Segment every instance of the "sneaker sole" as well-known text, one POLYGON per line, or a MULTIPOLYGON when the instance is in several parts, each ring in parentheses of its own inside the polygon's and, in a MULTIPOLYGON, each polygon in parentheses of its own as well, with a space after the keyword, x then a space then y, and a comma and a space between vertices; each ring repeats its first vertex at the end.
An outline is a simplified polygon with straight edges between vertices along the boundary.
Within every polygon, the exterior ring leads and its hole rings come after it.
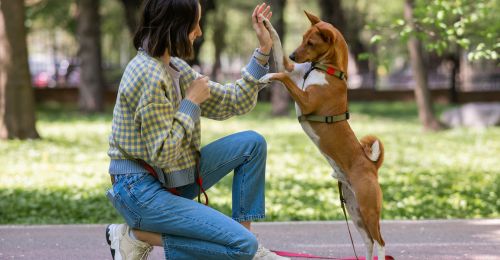
POLYGON ((110 249, 112 257, 113 260, 115 259, 115 248, 114 250, 111 246, 110 233, 111 230, 110 229, 111 224, 106 227, 106 239, 107 243, 110 247, 110 249))

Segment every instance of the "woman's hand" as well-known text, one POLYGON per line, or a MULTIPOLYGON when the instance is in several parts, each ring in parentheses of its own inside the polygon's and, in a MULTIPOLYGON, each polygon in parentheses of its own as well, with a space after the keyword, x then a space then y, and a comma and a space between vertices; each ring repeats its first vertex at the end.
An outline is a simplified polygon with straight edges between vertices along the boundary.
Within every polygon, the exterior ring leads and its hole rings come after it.
POLYGON ((201 76, 203 77, 199 77, 191 82, 190 86, 186 89, 186 99, 187 99, 196 104, 199 105, 205 101, 209 98, 210 98, 210 90, 208 85, 209 79, 207 76, 201 76))
POLYGON ((269 20, 271 19, 272 13, 270 10, 270 6, 268 6, 264 3, 260 4, 262 5, 257 5, 252 15, 252 21, 253 27, 256 33, 256 35, 259 41, 260 46, 259 48, 261 52, 265 54, 269 54, 271 50, 272 46, 272 40, 269 31, 265 27, 261 17, 260 16, 261 14, 269 20))

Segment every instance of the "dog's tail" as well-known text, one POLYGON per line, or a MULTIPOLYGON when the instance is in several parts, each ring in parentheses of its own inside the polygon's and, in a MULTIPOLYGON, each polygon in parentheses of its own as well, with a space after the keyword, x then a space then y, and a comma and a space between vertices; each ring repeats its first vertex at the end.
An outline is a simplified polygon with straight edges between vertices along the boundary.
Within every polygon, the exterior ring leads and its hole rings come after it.
POLYGON ((361 145, 363 148, 364 152, 369 159, 374 162, 377 168, 378 169, 382 165, 384 157, 384 148, 382 142, 376 137, 372 135, 370 135, 363 137, 360 141, 361 145))

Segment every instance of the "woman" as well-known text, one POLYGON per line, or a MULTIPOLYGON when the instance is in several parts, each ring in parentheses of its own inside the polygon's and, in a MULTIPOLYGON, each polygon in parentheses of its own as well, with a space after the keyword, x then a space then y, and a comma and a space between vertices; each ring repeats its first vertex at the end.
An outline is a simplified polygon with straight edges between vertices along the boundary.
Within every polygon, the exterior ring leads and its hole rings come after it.
POLYGON ((107 195, 128 224, 110 224, 106 230, 106 237, 114 259, 145 259, 154 246, 163 246, 166 259, 287 259, 278 256, 259 245, 255 237, 250 231, 251 221, 264 218, 264 188, 266 153, 266 143, 262 136, 251 131, 234 134, 216 141, 200 149, 200 115, 214 119, 221 120, 248 112, 255 106, 259 89, 258 79, 269 71, 267 63, 272 43, 269 33, 263 25, 260 15, 271 18, 270 7, 263 4, 256 7, 252 15, 252 21, 260 46, 254 53, 249 63, 242 71, 242 78, 233 84, 221 85, 201 76, 179 58, 192 58, 194 40, 202 35, 200 25, 201 7, 197 0, 145 0, 141 22, 133 41, 138 53, 128 65, 121 80, 114 112, 109 153, 111 161, 109 170, 114 187, 107 195), (192 200, 197 196, 200 188, 208 189, 234 169, 232 218, 192 200))

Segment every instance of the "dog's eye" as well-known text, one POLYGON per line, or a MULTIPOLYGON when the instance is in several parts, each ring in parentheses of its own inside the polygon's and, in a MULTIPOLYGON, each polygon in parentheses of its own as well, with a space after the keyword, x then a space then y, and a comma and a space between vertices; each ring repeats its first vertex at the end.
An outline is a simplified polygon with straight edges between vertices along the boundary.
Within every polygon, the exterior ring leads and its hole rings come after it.
POLYGON ((313 46, 313 43, 310 41, 308 41, 307 44, 309 46, 313 46))

